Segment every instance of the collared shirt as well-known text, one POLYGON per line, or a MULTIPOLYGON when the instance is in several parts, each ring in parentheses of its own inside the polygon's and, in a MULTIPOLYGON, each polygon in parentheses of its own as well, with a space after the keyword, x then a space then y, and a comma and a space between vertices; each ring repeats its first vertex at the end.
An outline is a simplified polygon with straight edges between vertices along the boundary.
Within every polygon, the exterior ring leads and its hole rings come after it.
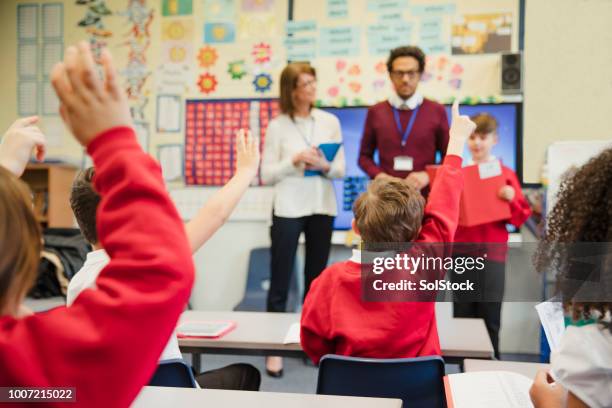
POLYGON ((310 147, 315 147, 323 143, 342 143, 342 137, 340 123, 337 117, 327 112, 317 109, 312 109, 310 118, 296 118, 292 120, 288 115, 282 114, 278 116, 270 122, 267 131, 261 166, 261 176, 264 184, 274 185, 274 214, 279 217, 295 218, 317 214, 335 216, 337 212, 336 198, 332 179, 344 177, 345 171, 344 147, 340 147, 334 159, 330 164, 330 171, 323 176, 313 176, 305 177, 303 168, 294 166, 292 162, 294 155, 310 147))
POLYGON ((408 109, 413 110, 422 104, 424 98, 417 90, 411 97, 407 99, 402 99, 398 94, 394 93, 389 97, 388 101, 391 106, 397 109, 404 110, 408 109))
MULTIPOLYGON (((83 266, 74 276, 69 283, 67 293, 67 306, 71 305, 83 290, 90 288, 95 290, 96 286, 96 280, 100 273, 110 261, 110 258, 104 249, 88 252, 86 260, 83 266)), ((182 359, 176 336, 172 334, 159 360, 162 361, 172 359, 182 359)))

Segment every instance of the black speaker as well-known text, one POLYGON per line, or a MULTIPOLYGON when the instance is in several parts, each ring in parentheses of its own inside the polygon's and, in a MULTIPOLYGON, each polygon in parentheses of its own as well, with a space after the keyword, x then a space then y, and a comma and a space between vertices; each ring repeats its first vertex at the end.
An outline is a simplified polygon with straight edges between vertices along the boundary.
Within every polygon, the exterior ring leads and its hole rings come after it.
POLYGON ((508 53, 504 54, 501 54, 501 90, 502 94, 518 94, 522 93, 522 55, 519 53, 508 53))

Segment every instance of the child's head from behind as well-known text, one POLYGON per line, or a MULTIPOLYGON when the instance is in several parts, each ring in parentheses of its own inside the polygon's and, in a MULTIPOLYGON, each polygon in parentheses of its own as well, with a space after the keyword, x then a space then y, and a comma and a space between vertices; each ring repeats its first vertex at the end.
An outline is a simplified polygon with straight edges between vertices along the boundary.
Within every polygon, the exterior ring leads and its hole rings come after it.
POLYGON ((32 199, 28 187, 14 175, 0 165, 0 298, 0 315, 15 314, 21 302, 33 284, 37 274, 41 250, 41 236, 40 227, 32 211, 32 199))
POLYGON ((487 160, 491 154, 492 149, 498 140, 497 130, 498 124, 496 119, 491 115, 487 113, 480 113, 469 118, 476 124, 476 130, 469 136, 467 143, 472 156, 473 161, 478 163, 487 160))
POLYGON ((96 213, 101 198, 93 186, 94 168, 91 167, 78 173, 73 183, 70 198, 70 204, 81 231, 84 237, 90 244, 94 245, 98 244, 98 239, 96 227, 96 213))
MULTIPOLYGON (((558 274, 558 287, 563 292, 565 302, 571 301, 574 318, 587 317, 593 311, 604 312, 612 307, 612 271, 610 267, 612 260, 612 248, 608 249, 612 239, 612 148, 609 148, 569 175, 561 184, 555 205, 546 218, 546 235, 539 245, 534 259, 536 270, 543 273, 547 272, 553 267, 558 274), (573 273, 579 263, 571 262, 571 258, 601 261, 585 251, 601 251, 606 248, 607 250, 596 256, 603 258, 598 271, 598 280, 594 286, 597 290, 588 297, 593 301, 581 302, 575 299, 571 299, 573 290, 579 287, 581 278, 573 273)), ((581 267, 581 271, 586 273, 589 269, 581 267)))
POLYGON ((384 178, 379 178, 372 181, 369 185, 367 191, 360 195, 353 205, 354 218, 354 228, 365 243, 411 242, 416 238, 420 230, 424 211, 425 201, 419 191, 398 179, 384 178))

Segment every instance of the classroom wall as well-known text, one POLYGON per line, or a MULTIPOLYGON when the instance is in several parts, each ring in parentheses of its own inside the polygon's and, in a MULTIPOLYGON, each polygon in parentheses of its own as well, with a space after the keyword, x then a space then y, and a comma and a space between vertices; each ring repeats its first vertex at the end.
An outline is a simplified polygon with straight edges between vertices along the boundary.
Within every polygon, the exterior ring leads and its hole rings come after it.
POLYGON ((523 173, 525 182, 539 182, 541 168, 547 147, 554 141, 569 140, 574 141, 604 139, 612 139, 612 46, 612 31, 609 26, 612 19, 612 1, 606 0, 526 0, 525 52, 524 132, 523 173))

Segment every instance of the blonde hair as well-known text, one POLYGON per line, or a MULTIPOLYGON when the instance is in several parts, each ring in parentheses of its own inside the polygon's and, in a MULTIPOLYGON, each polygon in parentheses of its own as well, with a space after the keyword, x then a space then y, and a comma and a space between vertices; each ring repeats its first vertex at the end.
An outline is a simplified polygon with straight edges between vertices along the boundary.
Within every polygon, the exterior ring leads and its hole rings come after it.
POLYGON ((27 185, 6 169, 0 166, 0 304, 0 311, 5 311, 7 307, 19 305, 35 281, 40 260, 41 246, 41 231, 32 211, 32 203, 31 194, 27 185))
POLYGON ((410 242, 416 239, 421 226, 424 212, 425 200, 419 191, 400 180, 383 178, 373 180, 368 187, 367 191, 360 195, 354 204, 353 209, 356 224, 363 241, 367 243, 410 242))

